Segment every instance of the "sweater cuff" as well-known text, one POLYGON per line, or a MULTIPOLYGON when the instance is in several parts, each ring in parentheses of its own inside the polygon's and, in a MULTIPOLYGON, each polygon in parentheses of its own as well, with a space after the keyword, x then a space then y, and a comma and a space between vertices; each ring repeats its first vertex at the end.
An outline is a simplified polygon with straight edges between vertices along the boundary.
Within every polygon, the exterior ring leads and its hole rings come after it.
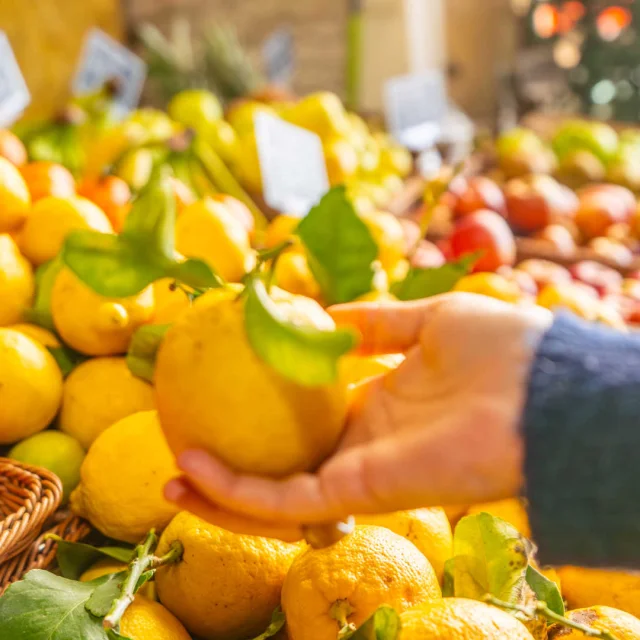
POLYGON ((560 315, 540 343, 530 375, 523 425, 526 454, 525 460, 526 496, 528 500, 533 538, 539 546, 540 562, 551 565, 571 564, 596 567, 640 567, 640 338, 581 321, 571 315, 560 315))

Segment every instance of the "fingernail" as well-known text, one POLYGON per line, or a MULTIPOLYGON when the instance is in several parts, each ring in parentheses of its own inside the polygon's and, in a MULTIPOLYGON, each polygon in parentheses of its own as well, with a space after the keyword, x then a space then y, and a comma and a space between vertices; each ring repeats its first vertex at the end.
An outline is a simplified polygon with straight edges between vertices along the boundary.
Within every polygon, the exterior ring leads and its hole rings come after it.
POLYGON ((164 488, 164 498, 170 502, 177 502, 187 493, 187 489, 181 479, 173 479, 166 484, 164 488))

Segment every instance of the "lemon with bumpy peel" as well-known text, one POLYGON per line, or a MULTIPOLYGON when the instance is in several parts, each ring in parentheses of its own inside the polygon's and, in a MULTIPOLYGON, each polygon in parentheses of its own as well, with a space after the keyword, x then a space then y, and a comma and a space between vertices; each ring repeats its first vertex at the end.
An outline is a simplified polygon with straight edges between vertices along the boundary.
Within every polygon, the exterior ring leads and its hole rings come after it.
MULTIPOLYGON (((590 606, 592 607, 570 611, 565 615, 573 622, 596 630, 609 632, 618 640, 640 640, 640 619, 623 611, 605 606, 590 606)), ((580 631, 566 628, 560 625, 554 625, 549 632, 549 640, 578 640, 586 636, 580 631)))
MULTIPOLYGON (((341 436, 346 416, 346 389, 339 383, 320 386, 305 386, 284 378, 259 358, 250 344, 245 329, 244 301, 233 291, 217 289, 198 298, 191 309, 180 316, 165 335, 157 354, 155 377, 156 403, 161 424, 169 445, 176 454, 189 449, 205 449, 238 471, 274 477, 281 477, 315 468, 332 452, 341 436)), ((336 328, 329 315, 313 300, 272 288, 272 294, 280 310, 290 321, 326 330, 336 328)))
POLYGON ((150 285, 137 295, 125 298, 106 298, 97 294, 80 280, 68 268, 63 268, 57 276, 51 293, 51 312, 56 330, 66 344, 84 354, 94 356, 105 356, 125 353, 132 337, 137 328, 151 321, 154 310, 154 300, 153 289, 150 285))
POLYGON ((30 264, 22 255, 12 237, 7 234, 0 234, 0 301, 0 326, 10 325, 21 321, 24 310, 30 306, 34 295, 35 287, 34 275, 30 264))

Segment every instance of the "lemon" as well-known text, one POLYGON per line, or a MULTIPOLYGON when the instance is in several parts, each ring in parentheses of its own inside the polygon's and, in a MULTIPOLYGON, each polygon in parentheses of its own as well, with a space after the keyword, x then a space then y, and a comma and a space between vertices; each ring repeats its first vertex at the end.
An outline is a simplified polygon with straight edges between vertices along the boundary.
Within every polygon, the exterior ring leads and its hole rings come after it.
POLYGON ((0 301, 0 326, 10 325, 20 321, 24 310, 30 306, 34 296, 35 284, 33 271, 29 263, 21 254, 14 240, 8 234, 0 234, 0 301))
POLYGON ((222 159, 225 163, 232 164, 237 160, 239 142, 238 137, 233 127, 227 122, 223 120, 216 120, 205 127, 202 134, 209 143, 222 159))
MULTIPOLYGON (((406 249, 405 236, 402 225, 398 219, 392 214, 382 211, 372 211, 370 212, 361 212, 360 216, 369 229, 379 249, 378 259, 385 271, 391 274, 405 258, 406 249)), ((392 280, 399 279, 393 276, 392 280)))
MULTIPOLYGON (((189 449, 205 449, 218 456, 234 468, 248 473, 278 477, 315 468, 335 447, 341 435, 346 415, 346 389, 340 384, 310 387, 285 379, 258 357, 249 343, 245 330, 244 305, 235 292, 217 289, 202 295, 190 310, 180 316, 166 334, 157 354, 155 377, 156 403, 161 424, 172 450, 177 453, 189 449)), ((298 323, 328 329, 335 326, 328 314, 313 300, 276 291, 281 312, 298 323)))
POLYGON ((62 347, 61 344, 55 334, 48 330, 40 326, 28 323, 17 323, 6 328, 18 331, 31 338, 45 347, 54 349, 62 347))
POLYGON ((123 615, 120 624, 120 633, 131 640, 191 640, 190 636, 180 621, 164 607, 160 604, 141 596, 136 596, 123 615))
POLYGON ((155 410, 134 414, 116 423, 104 431, 93 443, 81 467, 81 483, 71 495, 70 505, 73 512, 87 519, 106 536, 132 543, 138 543, 151 528, 162 530, 175 514, 177 510, 163 498, 163 486, 178 474, 174 459, 163 437, 155 410))
POLYGON ((412 542, 425 556, 433 568, 440 582, 442 582, 445 562, 453 556, 453 538, 450 524, 444 510, 440 508, 425 508, 411 511, 405 511, 380 515, 357 516, 356 520, 357 524, 380 526, 388 529, 412 542))
POLYGON ((391 606, 399 613, 427 601, 442 597, 436 575, 425 556, 410 542, 385 528, 359 525, 355 531, 332 546, 322 549, 309 549, 295 560, 288 573, 283 587, 282 604, 287 620, 287 627, 291 640, 335 640, 340 628, 338 620, 359 626, 383 604, 391 606))
POLYGON ((226 120, 234 129, 239 136, 251 135, 254 129, 255 116, 260 113, 277 116, 276 112, 273 108, 266 104, 261 102, 249 100, 238 100, 229 107, 226 114, 226 120))
POLYGON ((168 551, 172 542, 179 541, 184 549, 182 559, 176 563, 159 568, 156 574, 156 586, 160 601, 182 621, 191 633, 206 640, 244 640, 257 636, 266 629, 274 609, 279 605, 282 585, 291 564, 303 548, 301 544, 290 544, 271 539, 235 534, 208 523, 186 512, 181 512, 172 521, 161 536, 157 554, 162 555, 168 551))
POLYGON ((495 273, 482 272, 464 276, 455 284, 454 291, 474 293, 491 297, 507 302, 515 303, 523 299, 523 293, 517 283, 502 276, 495 273))
POLYGON ((350 387, 393 370, 399 366, 404 361, 405 357, 403 354, 385 354, 371 356, 349 355, 342 358, 339 363, 339 373, 342 383, 350 387))
POLYGON ((331 138, 323 144, 328 177, 331 185, 342 185, 357 173, 359 166, 359 160, 357 152, 351 143, 347 140, 343 138, 331 138))
POLYGON ((313 275, 309 266, 305 255, 296 251, 287 251, 278 258, 274 271, 274 280, 276 285, 282 289, 292 294, 304 296, 318 300, 321 296, 321 292, 318 283, 313 275))
POLYGON ((324 141, 336 135, 340 137, 348 135, 350 130, 350 123, 345 108, 338 96, 330 92, 318 92, 307 95, 289 109, 287 113, 287 119, 296 125, 312 131, 319 135, 324 141))
POLYGON ((54 418, 59 408, 62 394, 62 376, 59 368, 51 354, 40 344, 20 332, 8 329, 0 329, 0 444, 11 444, 43 430, 54 418))
POLYGON ((198 89, 184 90, 174 96, 169 103, 167 110, 170 117, 181 124, 191 128, 200 133, 204 131, 208 125, 221 119, 223 115, 222 108, 219 99, 210 91, 198 89))
POLYGON ((31 199, 27 185, 19 171, 10 161, 0 156, 0 232, 5 232, 14 230, 21 226, 28 216, 31 199))
POLYGON ((149 286, 136 296, 125 298, 106 298, 99 295, 83 283, 68 269, 64 267, 57 276, 52 290, 51 301, 51 312, 56 330, 66 344, 86 355, 99 356, 116 355, 126 352, 132 336, 138 327, 151 321, 154 309, 153 287, 149 286))
POLYGON ((185 311, 191 306, 191 302, 184 290, 177 286, 174 278, 164 278, 157 281, 153 284, 153 288, 155 301, 155 309, 152 324, 171 324, 181 313, 185 311))
MULTIPOLYGON (((592 606, 587 608, 574 610, 567 613, 567 617, 576 623, 602 631, 607 631, 618 640, 640 640, 640 619, 623 611, 605 606, 592 606)), ((549 640, 577 640, 585 637, 582 632, 565 628, 560 625, 554 625, 549 631, 549 640)))
POLYGON ((78 441, 71 437, 58 431, 44 431, 28 438, 13 447, 9 453, 9 457, 18 461, 47 469, 59 477, 63 486, 63 505, 67 502, 71 491, 76 487, 80 479, 80 468, 85 454, 84 450, 78 441))
POLYGON ((277 246, 288 240, 294 239, 294 232, 300 222, 300 219, 289 215, 278 215, 271 222, 268 227, 265 236, 265 247, 272 248, 277 246))
POLYGON ((64 382, 62 402, 58 423, 60 430, 76 438, 86 450, 102 432, 116 422, 137 412, 155 409, 153 389, 148 383, 132 375, 123 357, 101 357, 87 360, 74 369, 64 382))
POLYGON ((529 521, 528 514, 523 501, 514 498, 488 503, 474 505, 468 510, 468 515, 475 515, 484 512, 488 513, 507 522, 517 529, 520 534, 527 538, 531 538, 531 531, 529 521))
POLYGON ((255 255, 251 249, 248 231, 240 221, 221 203, 207 197, 185 208, 176 222, 176 248, 183 256, 204 259, 226 280, 232 282, 239 282, 242 278, 255 264, 255 255))
POLYGON ((113 233, 113 228, 105 213, 88 199, 78 196, 63 197, 46 197, 36 202, 33 206, 23 229, 21 237, 21 247, 24 254, 32 264, 39 265, 53 259, 58 255, 69 232, 76 229, 91 229, 104 233, 113 233))
MULTIPOLYGON (((112 558, 105 557, 95 563, 80 576, 79 580, 82 582, 90 582, 98 578, 103 576, 121 572, 127 570, 127 565, 112 558)), ((152 581, 147 581, 137 593, 136 597, 143 596, 152 600, 156 600, 155 589, 155 583, 152 581)))
POLYGON ((251 133, 241 137, 238 141, 235 162, 235 166, 239 179, 247 189, 255 193, 261 193, 263 188, 260 162, 255 135, 251 133))

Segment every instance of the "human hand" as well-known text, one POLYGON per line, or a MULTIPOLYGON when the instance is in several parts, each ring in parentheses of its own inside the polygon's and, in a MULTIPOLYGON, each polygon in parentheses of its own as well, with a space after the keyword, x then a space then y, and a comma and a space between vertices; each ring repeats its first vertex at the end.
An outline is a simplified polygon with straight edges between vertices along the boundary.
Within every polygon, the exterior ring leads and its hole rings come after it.
POLYGON ((361 354, 406 352, 406 360, 396 370, 361 387, 338 451, 315 473, 298 474, 282 481, 236 474, 204 451, 187 451, 177 461, 185 476, 167 484, 165 496, 180 507, 223 527, 240 532, 299 540, 302 525, 339 520, 352 513, 377 513, 428 506, 466 504, 507 498, 521 490, 524 450, 518 426, 525 399, 528 374, 539 338, 553 321, 550 311, 537 307, 517 307, 480 295, 452 293, 417 302, 388 304, 358 303, 338 306, 329 310, 338 325, 353 325, 362 332, 361 354))

